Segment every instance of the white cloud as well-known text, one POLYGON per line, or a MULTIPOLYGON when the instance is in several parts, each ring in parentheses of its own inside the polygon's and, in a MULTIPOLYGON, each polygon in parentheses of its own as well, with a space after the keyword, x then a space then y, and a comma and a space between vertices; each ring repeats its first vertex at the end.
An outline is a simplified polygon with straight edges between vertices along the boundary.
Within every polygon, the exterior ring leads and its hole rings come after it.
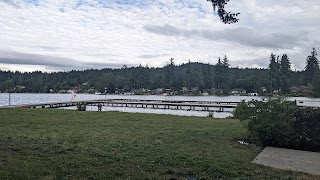
MULTIPOLYGON (((7 57, 8 52, 33 55, 37 57, 43 57, 43 63, 33 64, 26 62, 30 60, 19 57, 19 70, 26 68, 25 70, 66 70, 53 65, 55 60, 61 64, 61 58, 71 62, 75 62, 79 64, 66 63, 66 67, 78 69, 99 67, 114 67, 121 64, 159 66, 165 65, 170 57, 174 57, 176 63, 185 63, 189 60, 214 64, 219 56, 228 55, 232 65, 252 66, 250 62, 257 59, 268 61, 271 52, 279 54, 287 53, 295 68, 303 69, 305 58, 314 46, 319 49, 320 18, 319 16, 320 2, 316 0, 309 0, 305 1, 293 0, 276 1, 232 0, 227 7, 230 11, 241 12, 239 24, 227 25, 220 22, 219 18, 213 13, 211 4, 205 0, 188 0, 184 1, 166 0, 104 1, 88 0, 35 0, 33 4, 23 0, 0 0, 0 25, 1 29, 0 44, 0 69, 8 69, 17 70, 16 66, 10 65, 7 57), (169 36, 154 32, 174 33, 169 36), (146 27, 154 27, 153 31, 147 31, 146 27)), ((269 63, 258 63, 253 66, 264 65, 269 63)))

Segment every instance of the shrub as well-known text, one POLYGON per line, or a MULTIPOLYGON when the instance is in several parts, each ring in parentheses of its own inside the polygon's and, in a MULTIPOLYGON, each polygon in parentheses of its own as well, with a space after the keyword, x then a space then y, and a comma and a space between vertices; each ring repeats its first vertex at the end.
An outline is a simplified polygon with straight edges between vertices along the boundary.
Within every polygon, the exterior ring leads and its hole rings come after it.
POLYGON ((77 111, 86 111, 86 104, 82 103, 77 103, 76 106, 77 107, 77 111))
POLYGON ((298 108, 279 98, 274 99, 270 98, 262 101, 253 100, 249 102, 242 101, 234 111, 234 117, 240 119, 246 126, 248 130, 248 136, 253 141, 264 146, 272 146, 305 150, 320 151, 320 129, 320 109, 302 108, 298 108))
POLYGON ((208 115, 208 117, 212 117, 213 118, 214 117, 214 113, 213 112, 209 112, 208 115))
POLYGON ((319 151, 320 153, 320 108, 315 108, 317 109, 312 108, 308 107, 310 108, 301 108, 297 110, 294 116, 293 126, 294 132, 292 132, 292 136, 291 140, 293 145, 291 148, 299 149, 304 150, 319 151))
POLYGON ((255 104, 258 102, 255 100, 251 100, 253 101, 245 102, 243 99, 238 105, 234 111, 233 112, 234 117, 241 120, 242 121, 250 119, 250 117, 254 116, 256 109, 255 104))

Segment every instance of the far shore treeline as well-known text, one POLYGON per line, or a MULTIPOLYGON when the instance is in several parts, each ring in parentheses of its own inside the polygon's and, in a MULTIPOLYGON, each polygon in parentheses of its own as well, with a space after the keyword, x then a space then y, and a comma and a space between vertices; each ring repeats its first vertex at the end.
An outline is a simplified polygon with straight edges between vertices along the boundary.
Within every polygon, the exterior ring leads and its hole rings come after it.
POLYGON ((166 66, 159 68, 139 66, 135 67, 128 67, 125 65, 119 69, 101 69, 103 70, 90 69, 82 71, 56 72, 49 73, 38 71, 25 73, 8 71, 0 71, 0 92, 17 92, 40 93, 47 93, 51 92, 55 93, 64 92, 76 88, 78 92, 87 93, 105 92, 112 93, 123 93, 128 92, 152 94, 159 92, 162 89, 166 89, 177 94, 196 94, 201 92, 205 92, 209 94, 230 94, 232 90, 243 91, 250 93, 258 92, 260 95, 273 94, 285 94, 311 96, 320 97, 320 73, 316 50, 313 48, 312 52, 306 59, 306 68, 302 71, 292 71, 289 58, 286 54, 280 55, 271 54, 270 59, 270 63, 268 69, 258 68, 243 68, 230 67, 227 56, 218 59, 215 65, 194 62, 190 62, 180 65, 175 65, 173 57, 166 66))

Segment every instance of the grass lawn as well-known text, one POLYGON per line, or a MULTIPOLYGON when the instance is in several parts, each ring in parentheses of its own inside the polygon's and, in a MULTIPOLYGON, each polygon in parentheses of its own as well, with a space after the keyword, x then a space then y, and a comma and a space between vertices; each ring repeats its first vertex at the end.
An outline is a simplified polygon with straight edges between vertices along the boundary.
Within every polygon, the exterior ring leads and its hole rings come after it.
POLYGON ((239 144, 237 140, 244 138, 246 132, 238 120, 205 118, 201 117, 183 117, 166 115, 143 114, 112 112, 84 112, 50 109, 0 109, 0 179, 171 179, 184 179, 188 178, 205 179, 319 179, 320 177, 301 173, 273 169, 250 163, 257 154, 261 151, 261 147, 253 145, 248 146, 239 144))

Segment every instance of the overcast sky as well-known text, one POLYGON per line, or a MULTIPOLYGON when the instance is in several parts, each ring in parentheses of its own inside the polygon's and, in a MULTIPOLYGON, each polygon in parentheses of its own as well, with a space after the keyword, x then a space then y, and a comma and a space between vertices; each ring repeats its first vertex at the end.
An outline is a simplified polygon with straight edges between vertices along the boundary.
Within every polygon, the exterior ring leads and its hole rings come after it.
POLYGON ((187 63, 188 61, 215 64, 218 58, 227 55, 233 67, 268 67, 271 52, 280 55, 287 53, 294 69, 301 70, 305 67, 305 61, 314 46, 320 53, 320 0, 231 0, 227 7, 227 11, 241 12, 239 23, 228 25, 221 23, 208 0, 0 0, 0 70, 8 70, 31 71, 37 70, 46 71, 56 71, 77 69, 81 70, 86 69, 118 68, 124 65, 131 66, 138 65, 160 67, 166 65, 171 57, 175 58, 175 64, 187 63))

